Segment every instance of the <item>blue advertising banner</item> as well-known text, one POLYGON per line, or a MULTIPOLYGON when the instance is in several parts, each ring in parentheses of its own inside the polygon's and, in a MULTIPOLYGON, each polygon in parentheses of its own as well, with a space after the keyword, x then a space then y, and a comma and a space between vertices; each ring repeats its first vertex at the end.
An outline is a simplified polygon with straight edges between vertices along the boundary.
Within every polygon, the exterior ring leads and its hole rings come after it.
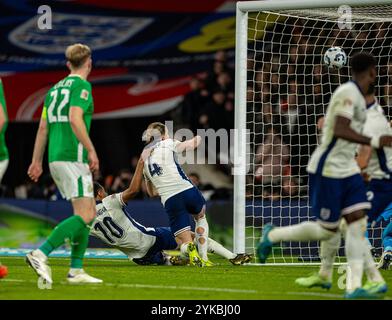
POLYGON ((41 1, 27 0, 3 0, 0 4, 0 25, 2 31, 0 35, 0 75, 3 81, 11 121, 31 121, 39 118, 45 94, 50 87, 66 75, 64 52, 67 45, 78 42, 87 43, 93 50, 94 69, 89 79, 92 83, 97 118, 158 115, 172 108, 189 89, 188 84, 190 77, 210 70, 214 55, 217 50, 226 50, 230 58, 234 56, 235 12, 235 3, 231 1, 216 0, 193 3, 175 0, 163 1, 152 0, 142 1, 95 1, 87 0, 65 1, 47 1, 40 12, 41 1), (50 14, 50 19, 44 19, 46 14, 50 14), (41 22, 49 28, 42 28, 41 22))

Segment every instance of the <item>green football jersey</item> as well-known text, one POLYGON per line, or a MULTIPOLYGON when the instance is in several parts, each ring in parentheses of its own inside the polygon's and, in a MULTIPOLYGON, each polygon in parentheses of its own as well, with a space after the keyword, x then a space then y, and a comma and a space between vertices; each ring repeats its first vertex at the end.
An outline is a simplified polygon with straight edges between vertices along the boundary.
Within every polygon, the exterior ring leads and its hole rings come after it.
POLYGON ((84 120, 88 133, 90 130, 91 122, 94 109, 93 100, 91 90, 91 84, 77 75, 71 74, 52 87, 47 94, 44 105, 42 116, 47 120, 49 145, 48 150, 49 162, 60 161, 80 162, 87 163, 88 159, 87 151, 78 140, 73 131, 69 119, 70 107, 80 107, 84 112, 84 120))
POLYGON ((0 132, 0 162, 9 158, 8 150, 6 144, 5 137, 5 133, 7 128, 8 122, 8 117, 4 92, 2 82, 0 78, 0 103, 3 109, 5 116, 5 123, 1 131, 0 132))

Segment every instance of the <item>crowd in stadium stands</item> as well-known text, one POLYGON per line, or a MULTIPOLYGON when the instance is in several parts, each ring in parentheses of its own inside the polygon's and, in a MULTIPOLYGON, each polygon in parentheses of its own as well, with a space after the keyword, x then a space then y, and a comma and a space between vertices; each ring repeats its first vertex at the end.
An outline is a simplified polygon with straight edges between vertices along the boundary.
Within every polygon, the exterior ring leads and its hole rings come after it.
MULTIPOLYGON (((63 199, 51 176, 48 174, 42 177, 38 183, 34 183, 28 179, 27 179, 25 183, 15 188, 13 196, 18 199, 39 199, 54 200, 52 201, 63 199)), ((101 182, 109 194, 122 192, 130 185, 138 160, 136 157, 131 159, 131 165, 130 169, 124 169, 119 171, 117 175, 108 175, 104 178, 99 171, 94 174, 94 180, 101 182)), ((196 185, 203 194, 206 199, 213 199, 222 198, 222 190, 216 189, 210 184, 202 184, 199 174, 192 172, 187 175, 194 185, 196 185)), ((142 184, 142 189, 136 197, 136 199, 147 199, 148 197, 146 189, 144 184, 142 184)), ((0 190, 0 197, 4 191, 5 190, 0 190)))
POLYGON ((215 55, 211 70, 205 73, 200 74, 196 77, 192 78, 190 82, 190 92, 186 94, 176 110, 177 112, 176 122, 191 129, 195 133, 198 128, 203 129, 211 128, 216 130, 222 128, 229 129, 234 128, 234 71, 233 66, 228 60, 225 51, 218 51, 215 55))
MULTIPOLYGON (((349 79, 348 67, 338 71, 329 69, 321 62, 325 49, 334 46, 342 46, 349 57, 357 51, 368 50, 379 57, 379 88, 378 96, 382 105, 390 106, 392 102, 392 63, 389 59, 391 43, 385 43, 386 33, 391 31, 390 25, 375 24, 368 30, 351 30, 329 29, 324 25, 324 31, 320 32, 322 26, 318 26, 316 21, 300 21, 293 19, 291 27, 287 28, 290 23, 275 26, 273 32, 266 32, 262 41, 257 42, 256 46, 249 50, 248 61, 247 115, 248 127, 252 134, 250 141, 254 157, 251 161, 253 167, 247 178, 248 196, 273 199, 288 197, 292 198, 306 194, 307 179, 306 166, 310 155, 316 146, 323 119, 331 94, 339 84, 349 79)), ((391 111, 386 107, 387 114, 391 111)))
MULTIPOLYGON (((274 200, 286 197, 295 198, 306 194, 307 179, 306 166, 310 155, 317 144, 324 113, 332 92, 339 84, 349 79, 348 68, 344 68, 339 71, 327 69, 322 62, 323 51, 332 46, 342 46, 348 56, 364 48, 379 57, 379 100, 383 106, 392 105, 392 61, 388 61, 391 43, 385 43, 385 39, 392 39, 385 34, 392 31, 390 25, 374 24, 374 31, 328 29, 326 25, 318 26, 316 21, 307 21, 305 25, 300 21, 293 21, 289 29, 290 23, 275 26, 273 32, 266 31, 262 42, 258 40, 257 45, 248 50, 247 115, 247 123, 251 133, 250 139, 253 157, 251 170, 247 178, 247 193, 249 197, 273 199, 274 200)), ((223 51, 218 51, 209 71, 198 75, 190 80, 190 90, 170 116, 178 127, 188 127, 195 133, 198 128, 209 129, 234 128, 234 60, 223 51)), ((42 181, 43 187, 38 187, 28 182, 14 193, 23 197, 33 197, 55 198, 58 194, 50 177, 42 181)), ((123 170, 114 176, 99 177, 108 191, 119 192, 129 184, 137 160, 133 158, 131 169, 123 170)), ((143 199, 146 195, 144 189, 138 197, 143 199)), ((191 175, 191 179, 199 180, 196 175, 191 175)), ((214 188, 208 185, 207 191, 214 188)), ((390 109, 385 109, 388 116, 390 109)))

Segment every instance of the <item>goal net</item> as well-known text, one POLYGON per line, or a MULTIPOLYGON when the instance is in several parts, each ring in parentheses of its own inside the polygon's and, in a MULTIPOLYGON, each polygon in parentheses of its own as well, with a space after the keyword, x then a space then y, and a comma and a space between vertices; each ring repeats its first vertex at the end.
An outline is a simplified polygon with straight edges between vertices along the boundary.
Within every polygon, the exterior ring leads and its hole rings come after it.
MULTIPOLYGON (((308 176, 306 169, 309 158, 319 141, 323 119, 332 93, 340 84, 349 80, 349 70, 347 66, 339 70, 328 68, 323 63, 324 52, 330 47, 339 46, 346 52, 348 59, 357 51, 370 51, 378 59, 378 72, 377 97, 388 115, 387 107, 392 101, 392 6, 385 1, 351 1, 350 5, 340 6, 341 1, 274 1, 240 2, 237 7, 236 88, 236 130, 249 129, 236 142, 237 161, 241 152, 247 152, 247 174, 234 177, 234 235, 235 251, 254 253, 263 227, 267 222, 279 226, 286 226, 313 219, 308 197, 308 176)), ((294 263, 319 262, 318 243, 314 242, 303 243, 287 242, 276 246, 269 260, 270 263, 294 263)), ((381 227, 379 223, 370 230, 369 237, 377 253, 381 251, 381 227)), ((344 252, 341 248, 337 261, 343 262, 344 252)))

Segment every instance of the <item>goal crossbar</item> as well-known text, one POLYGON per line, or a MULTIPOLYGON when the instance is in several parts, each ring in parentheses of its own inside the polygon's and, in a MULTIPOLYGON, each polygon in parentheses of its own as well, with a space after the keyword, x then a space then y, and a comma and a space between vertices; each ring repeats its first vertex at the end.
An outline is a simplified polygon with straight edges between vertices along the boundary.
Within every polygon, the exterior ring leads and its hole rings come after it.
POLYGON ((271 10, 280 10, 303 9, 310 9, 323 8, 338 7, 343 5, 352 6, 365 6, 386 5, 390 5, 392 1, 388 0, 368 0, 364 1, 358 0, 331 0, 325 1, 321 0, 317 1, 311 0, 267 0, 265 1, 241 1, 237 2, 237 15, 239 10, 244 13, 271 10))

